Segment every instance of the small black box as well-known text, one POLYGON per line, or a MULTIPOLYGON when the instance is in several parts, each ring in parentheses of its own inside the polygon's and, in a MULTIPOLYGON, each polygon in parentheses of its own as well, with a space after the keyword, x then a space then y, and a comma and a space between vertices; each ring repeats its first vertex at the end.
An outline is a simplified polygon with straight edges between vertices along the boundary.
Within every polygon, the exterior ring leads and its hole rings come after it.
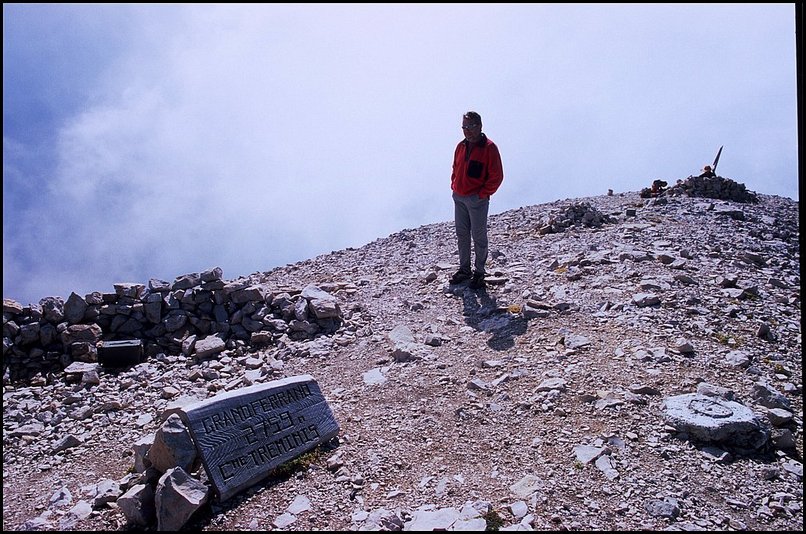
POLYGON ((121 340, 119 341, 110 341, 102 342, 98 349, 98 360, 100 364, 106 367, 124 367, 133 366, 141 363, 143 354, 142 340, 121 340))

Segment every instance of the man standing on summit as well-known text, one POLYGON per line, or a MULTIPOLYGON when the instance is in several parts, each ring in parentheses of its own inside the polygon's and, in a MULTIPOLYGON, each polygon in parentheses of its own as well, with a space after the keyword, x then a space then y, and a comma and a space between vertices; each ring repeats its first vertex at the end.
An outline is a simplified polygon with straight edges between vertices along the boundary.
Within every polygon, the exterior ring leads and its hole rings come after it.
POLYGON ((459 269, 450 280, 450 284, 457 284, 470 279, 470 288, 477 289, 485 287, 485 265, 488 254, 487 220, 490 196, 497 191, 503 180, 503 170, 499 151, 495 143, 482 132, 482 120, 477 112, 469 111, 463 115, 462 126, 464 138, 457 146, 455 150, 451 179, 452 195, 455 207, 455 226, 459 256, 459 269), (475 271, 471 273, 471 236, 473 241, 475 256, 475 271))

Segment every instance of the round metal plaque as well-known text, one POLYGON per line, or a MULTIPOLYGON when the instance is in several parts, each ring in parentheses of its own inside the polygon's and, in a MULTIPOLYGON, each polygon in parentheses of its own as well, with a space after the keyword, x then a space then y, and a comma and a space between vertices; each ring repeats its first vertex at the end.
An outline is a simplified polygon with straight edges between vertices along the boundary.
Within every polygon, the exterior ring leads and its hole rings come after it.
POLYGON ((690 402, 689 406, 692 411, 698 414, 714 418, 727 418, 733 415, 733 411, 728 407, 712 399, 695 398, 690 402))

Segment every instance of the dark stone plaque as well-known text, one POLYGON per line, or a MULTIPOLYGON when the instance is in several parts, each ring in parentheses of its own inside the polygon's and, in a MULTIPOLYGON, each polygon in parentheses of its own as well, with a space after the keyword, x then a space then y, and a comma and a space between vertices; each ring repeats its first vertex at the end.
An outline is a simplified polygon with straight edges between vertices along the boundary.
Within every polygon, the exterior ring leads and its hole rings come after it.
POLYGON ((264 479, 273 469, 331 439, 338 434, 339 427, 315 380, 309 375, 301 375, 223 393, 183 408, 180 414, 190 432, 208 476, 213 484, 218 500, 223 501, 264 479))
POLYGON ((143 352, 142 340, 133 340, 107 341, 101 343, 97 348, 98 360, 101 365, 105 367, 127 367, 136 365, 142 362, 143 352))

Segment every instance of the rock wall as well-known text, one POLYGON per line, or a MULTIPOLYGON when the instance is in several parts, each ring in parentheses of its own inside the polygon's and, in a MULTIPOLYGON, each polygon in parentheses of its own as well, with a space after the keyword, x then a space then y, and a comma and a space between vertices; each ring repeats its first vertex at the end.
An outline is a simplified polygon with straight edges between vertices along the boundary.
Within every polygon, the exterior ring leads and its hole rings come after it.
POLYGON ((45 297, 37 304, 25 306, 11 299, 3 300, 3 382, 28 380, 37 375, 61 370, 74 361, 96 362, 98 345, 104 341, 142 339, 146 357, 160 353, 194 355, 200 359, 240 345, 265 346, 285 336, 294 341, 335 332, 341 323, 342 317, 336 298, 327 291, 346 289, 335 284, 319 286, 309 285, 301 289, 272 287, 246 279, 227 282, 222 279, 222 270, 218 267, 203 272, 180 275, 172 283, 152 278, 148 284, 126 283, 114 284, 114 293, 91 292, 83 297, 73 292, 65 302, 61 297, 45 297))

